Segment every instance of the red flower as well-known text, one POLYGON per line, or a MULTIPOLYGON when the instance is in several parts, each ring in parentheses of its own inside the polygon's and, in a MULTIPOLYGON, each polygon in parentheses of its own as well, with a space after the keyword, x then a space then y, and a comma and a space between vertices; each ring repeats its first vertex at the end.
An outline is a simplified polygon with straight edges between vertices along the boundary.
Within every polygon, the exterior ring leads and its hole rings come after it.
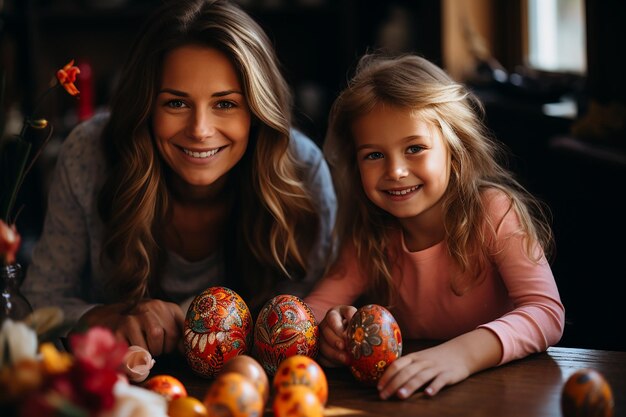
POLYGON ((73 59, 61 69, 57 70, 56 76, 58 80, 68 93, 73 96, 78 96, 80 93, 76 86, 74 84, 77 74, 80 74, 80 71, 78 67, 74 65, 74 61, 73 59))
POLYGON ((5 264, 13 264, 16 260, 16 255, 20 246, 21 238, 16 230, 15 225, 8 226, 4 221, 0 220, 0 259, 4 259, 5 264))

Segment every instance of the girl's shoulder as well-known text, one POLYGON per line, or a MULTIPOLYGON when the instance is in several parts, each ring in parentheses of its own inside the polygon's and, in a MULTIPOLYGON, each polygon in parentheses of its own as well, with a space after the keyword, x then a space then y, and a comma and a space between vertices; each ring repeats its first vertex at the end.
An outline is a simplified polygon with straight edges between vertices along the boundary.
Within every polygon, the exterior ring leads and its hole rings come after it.
POLYGON ((487 222, 492 225, 498 235, 505 235, 520 232, 520 225, 519 216, 515 205, 513 197, 501 189, 492 187, 482 191, 481 196, 483 203, 484 211, 487 222))

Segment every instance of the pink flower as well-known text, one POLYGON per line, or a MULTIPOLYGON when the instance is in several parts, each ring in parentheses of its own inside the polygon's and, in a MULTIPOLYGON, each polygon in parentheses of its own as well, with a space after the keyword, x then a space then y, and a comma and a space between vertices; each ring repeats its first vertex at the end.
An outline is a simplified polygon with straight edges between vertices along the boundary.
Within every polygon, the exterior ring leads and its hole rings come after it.
POLYGON ((98 326, 94 326, 88 330, 85 334, 72 334, 69 340, 72 351, 77 361, 82 364, 97 370, 102 369, 106 369, 117 370, 120 365, 128 349, 128 345, 124 342, 118 341, 110 330, 106 328, 98 326))
POLYGON ((144 381, 149 374, 151 369, 155 363, 155 361, 147 350, 138 346, 130 346, 123 360, 123 370, 130 381, 138 383, 144 381))

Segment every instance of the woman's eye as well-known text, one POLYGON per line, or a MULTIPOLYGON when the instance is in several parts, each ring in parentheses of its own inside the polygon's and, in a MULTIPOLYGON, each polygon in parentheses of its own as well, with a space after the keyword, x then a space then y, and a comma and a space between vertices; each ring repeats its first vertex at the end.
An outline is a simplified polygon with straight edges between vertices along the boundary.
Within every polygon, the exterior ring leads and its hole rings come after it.
POLYGON ((182 108, 186 106, 184 102, 184 101, 176 99, 172 100, 170 100, 166 102, 166 106, 170 108, 177 109, 182 108))
POLYGON ((374 152, 367 154, 365 157, 365 159, 374 160, 378 159, 383 158, 383 154, 379 152, 374 152))
POLYGON ((424 148, 422 146, 416 145, 412 145, 414 146, 410 146, 407 150, 407 153, 412 154, 413 154, 421 152, 424 148))
POLYGON ((236 104, 230 101, 221 101, 216 104, 216 106, 217 108, 222 109, 228 109, 235 108, 236 106, 236 104))

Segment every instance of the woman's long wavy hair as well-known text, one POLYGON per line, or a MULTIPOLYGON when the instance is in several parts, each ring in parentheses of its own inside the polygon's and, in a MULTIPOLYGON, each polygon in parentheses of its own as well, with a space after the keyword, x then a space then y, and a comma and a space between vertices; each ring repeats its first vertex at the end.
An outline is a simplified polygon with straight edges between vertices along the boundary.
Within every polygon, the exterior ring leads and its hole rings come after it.
POLYGON ((553 242, 548 209, 523 188, 506 167, 504 147, 492 138, 482 121, 484 112, 481 104, 464 86, 454 81, 439 67, 425 59, 414 55, 387 57, 377 54, 364 55, 359 62, 354 76, 332 106, 324 150, 332 171, 338 202, 338 211, 335 232, 341 245, 348 243, 355 245, 362 273, 368 274, 371 295, 383 296, 386 303, 392 303, 396 294, 391 283, 391 272, 395 261, 387 250, 392 230, 398 230, 399 224, 395 218, 372 203, 366 196, 361 184, 352 127, 355 120, 371 111, 379 103, 409 110, 441 131, 451 156, 450 181, 443 198, 443 215, 446 234, 445 240, 449 253, 461 272, 472 277, 470 282, 452 279, 451 286, 454 292, 460 295, 479 282, 482 270, 487 266, 493 254, 488 253, 488 242, 495 237, 498 225, 491 224, 485 214, 483 193, 489 189, 499 189, 507 195, 521 222, 521 232, 525 237, 526 251, 530 258, 539 261, 540 254, 535 250, 538 243, 547 255, 551 249, 553 242))
POLYGON ((225 242, 230 267, 244 287, 240 290, 257 296, 268 289, 274 280, 303 272, 306 267, 306 255, 312 245, 317 227, 316 211, 300 180, 300 170, 289 148, 292 100, 289 87, 281 74, 273 47, 261 27, 236 4, 223 0, 173 0, 163 4, 146 23, 140 35, 132 46, 111 104, 111 115, 103 133, 102 140, 110 171, 99 197, 99 211, 106 227, 101 258, 111 279, 107 284, 111 294, 121 294, 131 305, 148 296, 159 292, 159 261, 165 259, 161 227, 169 221, 171 213, 171 196, 167 187, 168 168, 158 153, 151 134, 150 119, 159 86, 164 56, 173 49, 186 44, 198 44, 216 48, 227 55, 236 68, 253 118, 248 147, 245 154, 230 176, 230 189, 235 190, 234 205, 225 242))

